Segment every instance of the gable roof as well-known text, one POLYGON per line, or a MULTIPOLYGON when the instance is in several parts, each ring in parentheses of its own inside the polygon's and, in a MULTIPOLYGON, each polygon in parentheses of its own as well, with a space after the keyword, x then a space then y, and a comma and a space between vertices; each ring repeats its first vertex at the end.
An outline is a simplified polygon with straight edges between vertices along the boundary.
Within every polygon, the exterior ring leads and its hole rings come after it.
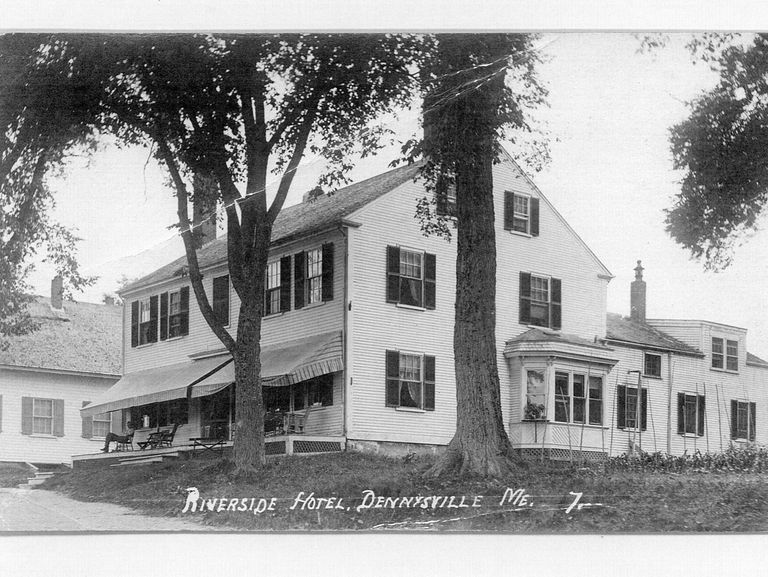
POLYGON ((0 350, 0 365, 114 375, 120 375, 121 369, 122 311, 120 306, 64 301, 63 310, 58 311, 50 307, 50 298, 36 296, 29 306, 29 313, 40 326, 37 330, 25 335, 8 337, 9 345, 6 350, 0 350))
POLYGON ((768 368, 768 362, 767 362, 755 355, 751 353, 747 352, 747 358, 746 363, 749 365, 759 366, 764 368, 768 368))
POLYGON ((606 339, 614 342, 640 346, 690 355, 703 356, 701 351, 647 324, 630 319, 614 313, 607 313, 606 339))
MULTIPOLYGON (((417 163, 395 169, 343 188, 330 195, 324 195, 313 201, 300 203, 283 209, 274 223, 271 241, 273 245, 339 225, 345 217, 418 175, 421 164, 417 163)), ((121 294, 152 285, 176 276, 180 276, 182 270, 188 263, 185 255, 122 288, 121 294)), ((225 234, 198 250, 198 261, 201 269, 227 261, 227 238, 225 234)))

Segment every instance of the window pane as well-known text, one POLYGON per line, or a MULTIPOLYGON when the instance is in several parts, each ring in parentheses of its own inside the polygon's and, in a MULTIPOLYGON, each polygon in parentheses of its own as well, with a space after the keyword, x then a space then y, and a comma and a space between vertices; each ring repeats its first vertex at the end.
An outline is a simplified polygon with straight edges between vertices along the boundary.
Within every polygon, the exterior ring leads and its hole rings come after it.
POLYGON ((724 364, 723 353, 723 339, 712 337, 712 368, 723 368, 724 364))
POLYGON ((738 370, 738 342, 729 340, 727 342, 727 348, 726 369, 735 371, 738 370))
POLYGON ((561 422, 568 422, 570 415, 569 377, 567 373, 556 372, 555 379, 555 420, 561 422))
POLYGON ((549 279, 547 278, 538 277, 531 275, 531 297, 533 301, 544 303, 549 303, 549 279))
POLYGON ((33 415, 37 417, 53 417, 53 401, 49 399, 33 399, 33 415))
POLYGON ((419 307, 423 305, 422 294, 423 285, 421 279, 415 279, 404 277, 400 277, 400 297, 399 302, 401 304, 419 307))
POLYGON ((539 304, 532 302, 530 309, 530 324, 538 326, 547 327, 549 326, 549 304, 539 304))
POLYGON ((655 354, 647 353, 645 354, 644 373, 647 376, 661 377, 661 356, 655 354))
POLYGON ((515 216, 526 217, 528 216, 528 209, 529 201, 528 197, 521 195, 516 194, 514 197, 514 212, 515 216))
POLYGON ((280 261, 276 261, 268 264, 267 287, 269 289, 277 288, 281 285, 280 265, 280 261))
POLYGON ((422 279, 422 254, 420 253, 409 251, 401 249, 400 254, 400 275, 418 279, 422 279))
POLYGON ((546 393, 544 372, 527 370, 527 400, 524 418, 529 419, 542 419, 546 417, 546 393))

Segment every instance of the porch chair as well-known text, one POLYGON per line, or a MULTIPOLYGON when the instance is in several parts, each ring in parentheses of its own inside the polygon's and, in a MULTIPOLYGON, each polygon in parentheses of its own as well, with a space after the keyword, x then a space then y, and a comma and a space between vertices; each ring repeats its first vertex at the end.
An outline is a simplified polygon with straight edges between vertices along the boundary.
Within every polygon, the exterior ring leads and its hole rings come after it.
POLYGON ((134 432, 132 431, 126 436, 124 441, 116 441, 116 446, 115 451, 119 452, 122 451, 134 451, 133 442, 134 432))
POLYGON ((174 437, 179 425, 177 422, 170 431, 162 431, 160 437, 157 447, 171 447, 173 443, 174 437))
POLYGON ((307 406, 305 410, 303 415, 294 415, 289 424, 289 433, 293 433, 302 434, 305 432, 308 420, 309 415, 311 410, 311 406, 307 406))

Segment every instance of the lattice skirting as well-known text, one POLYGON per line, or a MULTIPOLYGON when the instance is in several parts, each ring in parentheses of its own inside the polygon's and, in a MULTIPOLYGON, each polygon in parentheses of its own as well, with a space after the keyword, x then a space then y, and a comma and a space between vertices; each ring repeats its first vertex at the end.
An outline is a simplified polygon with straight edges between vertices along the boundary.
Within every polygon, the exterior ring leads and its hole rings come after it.
POLYGON ((522 449, 517 449, 520 454, 523 458, 532 460, 545 459, 556 461, 575 461, 579 462, 590 461, 602 461, 607 460, 608 456, 607 452, 596 451, 572 450, 565 448, 524 448, 522 449))
POLYGON ((265 443, 265 455, 277 455, 286 453, 286 443, 283 439, 279 441, 269 441, 265 443))

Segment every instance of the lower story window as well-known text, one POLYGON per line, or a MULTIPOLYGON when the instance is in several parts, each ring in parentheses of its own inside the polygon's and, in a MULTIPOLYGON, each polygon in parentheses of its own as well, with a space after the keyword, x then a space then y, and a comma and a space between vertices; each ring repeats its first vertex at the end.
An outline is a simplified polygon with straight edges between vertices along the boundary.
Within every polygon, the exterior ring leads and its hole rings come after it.
POLYGON ((704 436, 705 420, 705 397, 702 395, 686 393, 678 393, 678 434, 695 434, 699 436, 704 436))
POLYGON ((602 376, 596 376, 560 371, 555 372, 555 421, 600 425, 604 422, 602 416, 603 410, 603 381, 602 376))
POLYGON ((131 408, 131 416, 130 420, 133 425, 138 428, 145 427, 162 427, 176 425, 182 425, 188 423, 188 404, 186 399, 177 399, 175 400, 150 404, 131 408))
POLYGON ((92 422, 92 437, 105 437, 111 431, 111 418, 110 413, 102 413, 100 414, 94 415, 92 422))
POLYGON ((731 438, 736 439, 754 441, 756 436, 756 403, 733 400, 731 402, 731 438))
POLYGON ((646 430, 647 426, 647 400, 648 390, 645 388, 640 389, 631 386, 619 385, 617 389, 617 405, 616 409, 617 417, 617 428, 624 429, 633 429, 646 430))
POLYGON ((53 399, 43 399, 33 398, 33 428, 32 432, 35 434, 45 434, 49 435, 53 434, 53 399))
POLYGON ((394 351, 386 351, 386 406, 434 410, 435 402, 435 357, 427 355, 394 351))
POLYGON ((524 420, 542 420, 546 419, 546 393, 545 374, 543 370, 526 370, 526 406, 524 412, 524 420))

